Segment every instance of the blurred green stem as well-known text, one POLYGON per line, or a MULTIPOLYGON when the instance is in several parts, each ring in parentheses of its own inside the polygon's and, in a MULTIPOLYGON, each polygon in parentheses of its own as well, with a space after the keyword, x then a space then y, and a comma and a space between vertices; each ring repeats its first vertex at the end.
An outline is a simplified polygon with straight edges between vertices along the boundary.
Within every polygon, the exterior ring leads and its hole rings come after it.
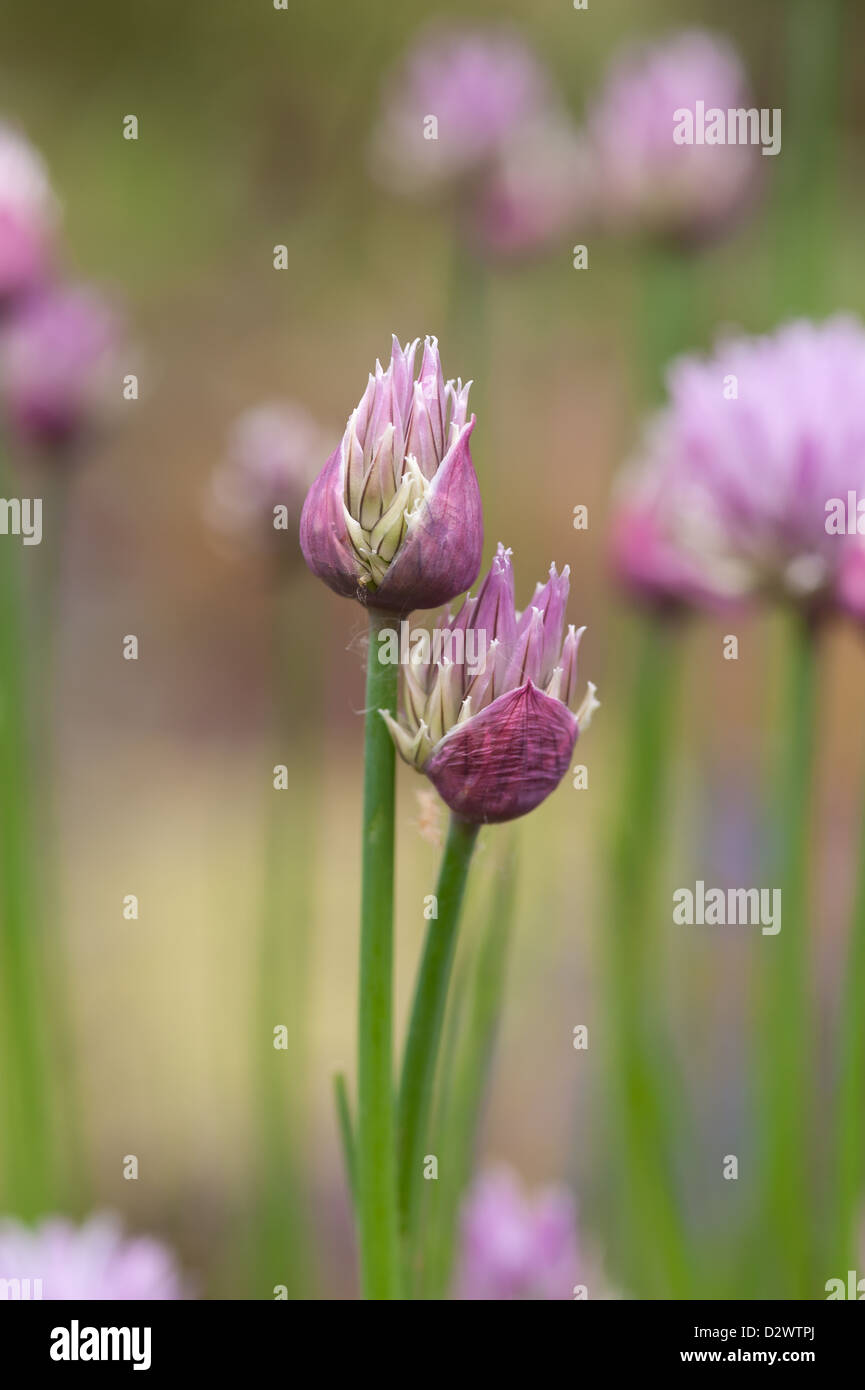
POLYGON ((865 1172, 865 809, 863 805, 860 834, 859 873, 848 941, 839 1034, 838 1085, 836 1102, 837 1128, 837 1169, 834 1174, 834 1221, 830 1230, 830 1247, 827 1253, 827 1268, 846 1271, 858 1256, 857 1242, 861 1197, 865 1172))
POLYGON ((399 1298, 399 1278, 392 1058, 393 1010, 393 920, 395 808, 395 749, 379 710, 396 713, 398 665, 379 661, 378 633, 392 624, 393 615, 370 607, 366 702, 358 1041, 359 1045, 357 1151, 358 1214, 363 1294, 367 1299, 388 1300, 399 1298))
POLYGON ((341 1145, 347 1181, 352 1202, 356 1202, 356 1165, 355 1146, 346 1079, 342 1070, 334 1074, 333 1080, 334 1098, 341 1145))
POLYGON ((418 1240, 420 1198, 422 1193, 424 1152, 444 1015, 465 886, 479 828, 452 813, 436 889, 437 917, 430 919, 414 997, 404 1057, 398 1105, 398 1171, 400 1222, 410 1282, 414 1282, 420 1271, 418 1240))
POLYGON ((775 1263, 774 1297, 809 1298, 816 1294, 809 1286, 814 1215, 809 1184, 815 1040, 809 998, 810 961, 809 914, 811 818, 817 676, 817 642, 813 621, 798 612, 790 617, 789 647, 777 793, 778 877, 781 889, 782 928, 776 935, 760 937, 766 950, 762 1058, 765 1069, 765 1100, 766 1146, 762 1214, 771 1236, 770 1261, 775 1263))
POLYGON ((662 1095, 664 1081, 657 1015, 660 991, 655 969, 660 945, 656 926, 661 906, 657 888, 667 814, 667 789, 672 755, 673 683, 678 664, 680 635, 674 623, 662 620, 645 623, 641 634, 625 768, 610 861, 611 916, 608 929, 610 998, 608 1015, 613 1032, 611 1086, 617 1145, 621 1160, 620 1229, 628 1233, 633 1262, 632 1281, 644 1280, 652 1296, 679 1298, 692 1296, 687 1242, 675 1191, 676 1181, 662 1095))
POLYGON ((445 1299, 450 1285, 461 1201, 470 1181, 482 1111, 502 1005, 510 943, 515 915, 518 856, 518 835, 513 826, 498 847, 498 869, 488 919, 474 964, 463 1028, 455 1015, 451 1024, 460 1036, 455 1044, 456 1054, 447 1085, 440 1088, 436 1129, 443 1162, 438 1181, 431 1185, 429 1235, 423 1274, 424 1297, 432 1299, 445 1299))
MULTIPOLYGON (((0 536, 0 1009, 4 1051, 1 1083, 7 1110, 2 1128, 5 1141, 6 1211, 27 1218, 37 1215, 51 1199, 50 1134, 47 1063, 43 1028, 45 1016, 43 943, 35 921, 30 782, 31 743, 27 719, 25 643, 22 619, 22 541, 18 536, 0 536)), ((0 484, 4 497, 16 496, 15 486, 4 486, 8 474, 0 467, 0 484)))

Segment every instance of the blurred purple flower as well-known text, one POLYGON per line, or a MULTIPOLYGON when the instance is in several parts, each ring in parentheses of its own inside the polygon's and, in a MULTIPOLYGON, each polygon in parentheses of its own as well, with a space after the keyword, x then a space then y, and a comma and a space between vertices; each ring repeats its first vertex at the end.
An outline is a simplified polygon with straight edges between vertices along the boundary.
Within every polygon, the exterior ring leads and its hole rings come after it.
POLYGON ((444 381, 436 338, 426 338, 419 375, 414 377, 418 339, 402 348, 394 337, 390 364, 385 372, 378 361, 360 403, 349 418, 344 437, 311 488, 304 505, 300 528, 301 547, 309 568, 339 594, 397 613, 438 606, 466 590, 479 574, 483 539, 480 495, 468 445, 475 418, 466 421, 470 383, 444 381))
POLYGON ((674 142, 674 112, 687 109, 695 114, 697 101, 725 112, 751 106, 745 73, 734 47, 726 40, 698 30, 682 32, 654 45, 630 46, 614 61, 601 91, 588 110, 587 132, 593 158, 596 207, 602 223, 617 233, 643 235, 687 243, 701 242, 719 235, 739 219, 759 189, 764 159, 756 144, 678 144, 674 142))
POLYGON ((552 107, 518 127, 497 155, 485 178, 480 182, 469 219, 470 235, 482 251, 496 258, 521 257, 537 253, 569 231, 580 216, 590 213, 590 163, 586 142, 563 112, 552 107))
POLYGON ((29 1280, 33 1298, 33 1280, 40 1280, 43 1300, 178 1300, 186 1296, 182 1276, 172 1251, 150 1237, 125 1236, 117 1219, 107 1215, 95 1215, 79 1226, 61 1217, 46 1218, 34 1229, 13 1220, 0 1221, 0 1280, 29 1280))
POLYGON ((615 557, 620 574, 643 594, 697 604, 746 599, 760 595, 791 600, 816 612, 833 601, 857 538, 829 533, 826 506, 852 491, 865 495, 865 330, 855 318, 837 317, 820 324, 796 321, 763 338, 727 338, 709 358, 686 357, 674 363, 668 375, 669 403, 650 424, 638 472, 626 477, 614 530, 615 557), (649 521, 640 499, 650 498, 649 521))
POLYGON ((59 219, 59 209, 42 159, 22 135, 8 126, 0 124, 0 304, 38 286, 47 277, 53 253, 54 236, 59 219))
POLYGON ((582 631, 570 626, 562 641, 569 584, 568 568, 559 576, 553 564, 547 584, 538 584, 531 605, 520 615, 515 609, 511 552, 501 545, 475 599, 468 595, 457 617, 444 614, 430 640, 429 652, 414 648, 404 669, 402 718, 398 721, 382 711, 401 757, 429 777, 449 808, 470 822, 502 822, 531 811, 555 789, 568 767, 580 726, 586 728, 596 703, 592 684, 576 716, 568 706, 575 699, 577 653, 582 631))
POLYGON ((9 425, 23 442, 47 451, 68 449, 86 435, 106 413, 113 398, 119 401, 122 383, 116 372, 116 354, 122 332, 119 317, 102 295, 87 285, 44 289, 26 300, 5 323, 0 338, 0 396, 9 425))
POLYGON ((547 1186, 530 1199, 515 1176, 507 1168, 499 1168, 480 1176, 469 1193, 462 1211, 461 1240, 456 1282, 456 1299, 463 1301, 528 1301, 573 1300, 575 1286, 586 1282, 584 1265, 579 1246, 574 1199, 566 1188, 547 1186))
POLYGON ((435 24, 418 36, 385 89, 380 118, 373 139, 373 172, 382 183, 401 193, 422 193, 476 174, 496 153, 515 128, 546 104, 549 91, 546 72, 518 35, 506 28, 493 27, 479 28, 435 24), (427 121, 431 116, 438 122, 434 139, 427 121))
POLYGON ((245 411, 236 420, 231 431, 226 458, 213 474, 206 502, 206 514, 214 529, 220 534, 291 560, 301 558, 296 537, 304 500, 315 475, 318 460, 329 450, 325 432, 301 405, 286 401, 263 404, 245 411))

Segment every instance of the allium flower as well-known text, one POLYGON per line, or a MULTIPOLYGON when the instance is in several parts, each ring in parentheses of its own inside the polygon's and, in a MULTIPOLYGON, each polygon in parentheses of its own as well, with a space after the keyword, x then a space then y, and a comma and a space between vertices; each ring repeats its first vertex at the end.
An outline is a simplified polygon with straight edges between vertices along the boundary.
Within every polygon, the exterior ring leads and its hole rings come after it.
POLYGON ((384 96, 382 113, 373 141, 373 169, 380 181, 400 192, 419 193, 466 177, 478 171, 493 157, 514 129, 546 103, 549 89, 545 72, 519 36, 507 29, 434 26, 419 37, 392 78, 384 96), (434 138, 430 138, 430 127, 424 125, 431 116, 438 122, 434 138))
POLYGON ((596 703, 592 684, 576 716, 569 707, 575 698, 577 653, 583 630, 570 626, 563 641, 564 618, 569 586, 568 567, 559 576, 553 564, 547 584, 538 584, 530 606, 521 614, 515 610, 511 552, 501 545, 475 599, 468 595, 457 617, 444 614, 431 641, 429 661, 410 659, 404 668, 402 717, 399 723, 382 710, 398 751, 406 761, 429 777, 448 806, 465 821, 501 823, 529 812, 555 789, 568 767, 581 724, 585 729, 596 703))
POLYGON ((122 383, 116 368, 116 352, 121 333, 118 315, 99 293, 86 285, 44 290, 26 301, 5 325, 0 339, 0 391, 4 412, 13 431, 25 442, 47 450, 68 448, 90 429, 105 412, 112 398, 119 399, 122 383))
POLYGON ((48 271, 52 255, 54 234, 59 218, 59 210, 42 160, 30 144, 16 130, 0 124, 0 302, 32 289, 43 281, 48 271))
POLYGON ((232 428, 225 460, 213 475, 207 499, 206 514, 217 532, 276 554, 281 558, 298 556, 297 531, 304 500, 315 473, 316 464, 328 447, 324 431, 302 406, 291 402, 276 402, 251 408, 240 415, 232 428))
POLYGON ((33 1280, 41 1280, 41 1297, 46 1300, 179 1300, 185 1296, 183 1280, 175 1258, 169 1249, 150 1237, 127 1237, 114 1217, 96 1214, 79 1226, 61 1217, 48 1218, 33 1230, 14 1220, 0 1221, 0 1280, 30 1280, 31 1297, 35 1297, 33 1280))
POLYGON ((469 1193, 463 1209, 461 1239, 456 1284, 456 1299, 466 1301, 528 1301, 573 1300, 575 1286, 587 1282, 578 1239, 575 1203, 567 1188, 548 1187, 529 1198, 515 1176, 505 1167, 480 1176, 469 1193))
POLYGON ((471 235, 483 251, 495 257, 518 257, 536 253, 569 231, 579 216, 589 214, 591 194, 589 159, 586 142, 563 112, 551 108, 528 121, 513 134, 478 187, 470 224, 471 235))
POLYGON ((300 531, 301 548, 309 568, 338 593, 386 610, 407 614, 411 609, 436 607, 466 590, 479 574, 483 540, 480 495, 468 445, 475 421, 466 419, 470 384, 443 380, 436 338, 426 338, 419 375, 413 378, 418 339, 402 348, 394 337, 391 360, 386 372, 378 362, 363 397, 348 422, 344 437, 311 488, 302 512, 300 531))
POLYGON ((722 233, 741 213, 758 190, 764 160, 756 144, 677 144, 674 140, 674 112, 687 109, 696 114, 697 102, 724 111, 750 107, 745 74, 737 53, 727 41, 700 31, 687 31, 652 46, 627 48, 613 65, 602 91, 588 110, 587 131, 594 158, 597 209, 602 221, 614 231, 697 243, 722 233))
POLYGON ((857 538, 833 533, 827 524, 829 503, 865 489, 865 330, 854 318, 838 317, 821 324, 794 321, 767 337, 727 339, 710 358, 683 358, 668 372, 669 403, 650 426, 633 499, 623 488, 623 509, 615 526, 619 569, 647 590, 701 604, 710 595, 739 601, 759 594, 786 598, 815 611, 832 603, 857 538), (638 505, 644 486, 652 500, 649 523, 638 505))

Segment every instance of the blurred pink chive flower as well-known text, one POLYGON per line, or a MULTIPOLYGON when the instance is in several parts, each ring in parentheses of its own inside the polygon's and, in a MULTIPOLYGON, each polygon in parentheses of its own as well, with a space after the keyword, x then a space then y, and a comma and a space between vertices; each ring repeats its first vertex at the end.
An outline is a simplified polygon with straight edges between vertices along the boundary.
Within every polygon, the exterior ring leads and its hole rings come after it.
POLYGON ((304 500, 315 474, 317 463, 329 446, 324 431, 302 406, 291 402, 273 402, 248 409, 238 417, 231 430, 225 462, 213 473, 206 504, 206 515, 217 533, 283 557, 300 558, 297 542, 297 531, 304 500))
POLYGON ((118 1222, 111 1216, 96 1214, 79 1226, 61 1217, 48 1218, 32 1229, 14 1220, 0 1221, 0 1280, 29 1280, 33 1298, 33 1279, 41 1280, 41 1297, 46 1300, 180 1300, 186 1296, 183 1280, 173 1252, 150 1237, 125 1236, 118 1222))
POLYGON ((8 126, 0 124, 0 305, 36 287, 47 278, 53 255, 55 234, 59 219, 59 208, 41 158, 23 136, 8 126))
POLYGON ((545 71, 518 35, 505 28, 466 28, 446 25, 433 27, 419 36, 392 77, 385 92, 379 122, 373 138, 373 170, 382 183, 401 193, 423 192, 477 173, 496 153, 517 126, 546 104, 549 89, 545 71), (435 138, 430 138, 432 120, 436 121, 435 138))
POLYGON ((468 595, 457 617, 443 615, 438 630, 452 636, 440 660, 410 661, 404 668, 401 719, 381 711, 402 758, 429 778, 452 812, 473 823, 508 821, 531 811, 553 791, 567 770, 580 727, 586 728, 596 703, 592 684, 576 716, 569 706, 576 700, 577 654, 583 630, 570 626, 563 638, 569 582, 567 567, 560 576, 553 564, 547 584, 538 584, 531 605, 521 614, 515 610, 511 552, 501 545, 475 599, 468 595), (473 635, 471 654, 466 637, 473 635), (480 649, 482 662, 472 661, 480 649))
POLYGON ((575 1287, 586 1282, 578 1238, 575 1203, 567 1188, 546 1187, 530 1198, 510 1170, 501 1167, 479 1177, 466 1198, 461 1217, 461 1238, 456 1281, 456 1299, 463 1301, 546 1301, 573 1300, 575 1287))
POLYGON ((468 445, 475 418, 467 419, 469 384, 444 380, 436 338, 426 338, 418 376, 414 375, 419 339, 402 348, 394 337, 390 364, 385 371, 378 361, 362 399, 349 419, 343 439, 310 489, 301 515, 300 544, 309 568, 339 594, 397 613, 438 606, 466 590, 478 575, 483 539, 480 495, 468 445))
POLYGON ((95 426, 121 396, 122 382, 117 363, 117 352, 121 338, 120 318, 101 294, 86 285, 45 289, 27 300, 4 325, 0 339, 0 393, 10 429, 24 442, 44 451, 62 451, 76 443, 95 426))
POLYGON ((613 530, 618 570, 634 587, 699 605, 764 596, 783 598, 816 612, 832 604, 843 581, 852 589, 857 539, 827 531, 827 503, 865 489, 865 330, 855 318, 837 317, 822 324, 794 321, 766 337, 726 339, 709 358, 688 357, 675 362, 668 373, 669 404, 651 421, 633 486, 626 477, 613 530), (644 497, 651 499, 648 514, 641 503, 644 497))
POLYGON ((592 153, 594 193, 597 214, 602 223, 614 232, 689 244, 704 242, 724 233, 742 215, 758 190, 765 160, 757 146, 749 144, 676 144, 674 112, 687 109, 695 113, 698 100, 708 109, 734 110, 751 106, 744 69, 734 48, 725 40, 698 30, 682 32, 654 45, 628 47, 612 65, 602 89, 588 110, 587 135, 592 153))

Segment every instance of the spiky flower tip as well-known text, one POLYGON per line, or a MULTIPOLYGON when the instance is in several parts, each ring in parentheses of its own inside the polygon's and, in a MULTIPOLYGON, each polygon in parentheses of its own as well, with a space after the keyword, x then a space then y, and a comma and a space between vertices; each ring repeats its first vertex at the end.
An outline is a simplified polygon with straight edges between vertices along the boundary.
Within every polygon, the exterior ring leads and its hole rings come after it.
POLYGON ((515 609, 511 552, 501 544, 476 597, 468 596, 456 617, 444 613, 430 640, 428 653, 420 643, 403 668, 402 713, 399 720, 381 711, 401 756, 430 779, 448 806, 464 820, 477 823, 508 821, 532 810, 555 789, 568 767, 581 725, 585 729, 597 702, 592 684, 575 715, 570 707, 576 695, 578 646, 584 630, 569 626, 563 637, 569 579, 567 566, 560 576, 553 564, 546 584, 538 584, 530 606, 520 614, 515 609))
POLYGON ((300 542, 308 567, 338 593, 395 613, 440 606, 466 590, 476 579, 480 566, 483 538, 480 494, 468 444, 475 420, 466 418, 470 383, 444 381, 436 338, 426 338, 418 376, 414 367, 419 339, 402 348, 394 337, 390 364, 385 371, 378 361, 362 399, 350 417, 341 442, 310 489, 301 515, 300 542))
POLYGON ((0 309, 16 297, 30 292, 45 282, 52 270, 57 227, 60 219, 59 206, 50 184, 47 171, 39 154, 18 131, 0 122, 0 309))

